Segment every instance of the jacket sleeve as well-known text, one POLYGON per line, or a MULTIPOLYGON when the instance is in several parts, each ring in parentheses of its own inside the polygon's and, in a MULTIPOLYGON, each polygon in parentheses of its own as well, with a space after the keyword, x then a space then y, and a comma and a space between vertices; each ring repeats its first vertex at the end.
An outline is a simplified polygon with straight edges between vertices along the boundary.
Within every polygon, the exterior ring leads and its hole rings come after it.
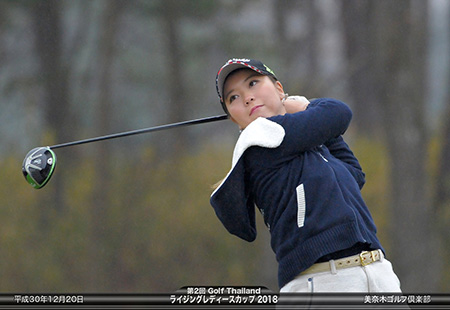
POLYGON ((270 119, 278 123, 283 126, 286 132, 285 138, 281 146, 286 154, 296 155, 299 153, 309 150, 341 135, 346 131, 350 123, 352 117, 352 113, 349 107, 344 103, 338 100, 329 98, 321 98, 313 101, 309 104, 308 108, 304 111, 291 114, 286 114, 282 116, 276 116, 270 119))
POLYGON ((244 154, 247 149, 253 146, 257 146, 271 149, 279 147, 285 137, 285 132, 282 126, 277 123, 264 118, 258 118, 249 125, 241 134, 236 144, 233 154, 232 168, 225 178, 212 194, 210 202, 215 211, 218 218, 229 232, 247 241, 251 242, 256 239, 255 206, 254 200, 250 193, 246 179, 244 154))
POLYGON ((239 160, 235 167, 230 172, 223 183, 211 194, 210 202, 217 216, 229 233, 233 234, 249 242, 255 241, 256 237, 255 207, 253 201, 250 196, 245 183, 245 170, 243 160, 239 160))
POLYGON ((347 144, 344 140, 342 136, 339 136, 328 141, 324 144, 328 149, 333 156, 343 162, 343 163, 353 176, 358 184, 361 190, 365 183, 365 175, 356 157, 347 144))

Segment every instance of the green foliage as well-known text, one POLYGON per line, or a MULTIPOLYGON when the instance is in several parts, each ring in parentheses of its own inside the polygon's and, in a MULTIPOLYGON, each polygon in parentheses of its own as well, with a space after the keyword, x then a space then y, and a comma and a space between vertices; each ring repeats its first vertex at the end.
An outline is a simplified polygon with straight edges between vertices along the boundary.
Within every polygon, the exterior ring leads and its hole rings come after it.
POLYGON ((377 226, 378 231, 377 235, 388 252, 390 246, 389 233, 388 228, 390 224, 389 203, 389 180, 388 171, 389 167, 387 150, 385 145, 381 142, 363 137, 357 137, 355 143, 351 146, 354 153, 358 159, 366 176, 366 183, 362 190, 363 197, 372 215, 377 226))
MULTIPOLYGON (((264 285, 276 291, 276 261, 267 262, 269 237, 260 217, 258 217, 258 238, 254 243, 248 243, 228 233, 217 218, 209 202, 211 186, 226 175, 230 166, 231 146, 209 146, 202 147, 196 154, 184 154, 175 159, 160 160, 151 148, 144 149, 134 160, 116 158, 110 160, 111 186, 107 194, 105 219, 95 218, 93 198, 96 163, 91 157, 83 157, 77 169, 70 169, 62 157, 54 178, 41 190, 32 189, 21 176, 19 155, 4 158, 0 166, 7 181, 0 184, 0 246, 3 254, 0 263, 0 292, 25 292, 162 292, 173 291, 184 285, 264 285), (63 194, 68 205, 64 211, 58 211, 53 202, 54 186, 66 169, 71 171, 71 182, 63 194)), ((367 182, 362 192, 377 225, 382 243, 389 253, 389 191, 387 150, 381 142, 358 137, 352 147, 366 174, 367 182)), ((448 208, 443 208, 443 216, 448 218, 448 208)), ((448 279, 449 272, 446 268, 444 278, 448 279)))
MULTIPOLYGON (((3 254, 0 263, 0 291, 5 292, 27 291, 32 292, 162 292, 173 291, 184 285, 266 285, 275 290, 276 276, 270 284, 260 282, 261 244, 264 240, 248 243, 228 234, 215 215, 209 201, 211 186, 225 175, 230 167, 230 151, 209 147, 196 154, 183 156, 175 160, 157 161, 151 149, 145 150, 137 161, 111 161, 113 174, 108 199, 106 217, 102 219, 94 218, 92 197, 95 163, 89 158, 83 158, 80 165, 72 175, 71 183, 64 194, 69 206, 60 213, 51 207, 52 191, 56 177, 42 190, 31 189, 19 175, 20 164, 13 157, 2 160, 1 168, 8 182, 0 186, 1 205, 0 210, 0 244, 3 254)), ((62 169, 70 169, 61 165, 55 174, 62 173, 62 169)))
MULTIPOLYGON (((390 198, 389 169, 388 151, 385 145, 380 141, 359 136, 352 145, 352 149, 359 160, 364 172, 366 173, 366 183, 362 191, 364 199, 370 210, 378 229, 378 236, 389 255, 391 244, 389 236, 392 232, 388 229, 391 228, 389 204, 390 198)), ((443 243, 440 250, 443 252, 441 254, 444 258, 448 252, 448 244, 449 236, 447 223, 450 221, 450 202, 443 202, 439 208, 434 206, 437 210, 435 228, 443 237, 443 243)), ((439 138, 435 137, 431 141, 429 148, 428 170, 431 180, 435 180, 438 171, 439 155, 441 151, 439 138)), ((441 285, 441 290, 445 292, 450 289, 450 266, 444 264, 441 285)), ((431 188, 435 188, 435 184, 431 183, 431 188)))
MULTIPOLYGON (((433 208, 435 212, 435 218, 436 220, 433 226, 436 230, 437 233, 442 239, 440 246, 441 256, 446 258, 450 253, 450 229, 448 223, 450 223, 450 201, 447 194, 445 197, 438 197, 438 185, 445 189, 450 189, 450 176, 446 175, 441 179, 437 176, 440 172, 442 161, 447 159, 445 158, 446 154, 442 151, 444 140, 449 138, 444 136, 444 137, 433 137, 430 142, 429 149, 429 159, 427 168, 431 179, 431 187, 434 191, 433 204, 433 208), (441 181, 444 184, 436 184, 441 181)), ((447 264, 443 264, 443 272, 441 281, 442 291, 447 293, 450 289, 450 266, 447 264)))

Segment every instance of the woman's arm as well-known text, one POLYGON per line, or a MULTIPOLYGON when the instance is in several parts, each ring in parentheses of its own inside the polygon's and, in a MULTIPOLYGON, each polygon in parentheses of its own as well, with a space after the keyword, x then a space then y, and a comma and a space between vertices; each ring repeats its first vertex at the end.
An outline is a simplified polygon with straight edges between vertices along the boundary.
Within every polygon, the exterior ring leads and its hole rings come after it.
POLYGON ((290 114, 288 113, 282 116, 276 116, 269 119, 276 122, 284 128, 285 132, 285 138, 281 146, 284 150, 285 154, 295 155, 323 144, 328 141, 341 135, 345 132, 349 125, 352 117, 352 113, 349 107, 344 103, 338 100, 330 98, 322 98, 313 100, 310 104, 306 104, 306 110, 290 114))
POLYGON ((357 159, 353 153, 350 148, 344 140, 342 136, 337 137, 328 141, 324 144, 328 149, 333 156, 343 162, 343 163, 347 168, 353 176, 357 182, 361 190, 365 182, 365 175, 357 159))

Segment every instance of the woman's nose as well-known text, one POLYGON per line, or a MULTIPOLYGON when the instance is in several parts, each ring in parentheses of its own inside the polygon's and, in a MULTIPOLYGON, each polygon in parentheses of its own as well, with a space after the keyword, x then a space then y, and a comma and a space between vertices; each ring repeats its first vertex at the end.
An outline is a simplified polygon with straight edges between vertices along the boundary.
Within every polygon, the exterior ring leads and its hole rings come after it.
POLYGON ((249 105, 248 104, 251 102, 255 100, 253 95, 249 95, 246 97, 245 104, 249 105))

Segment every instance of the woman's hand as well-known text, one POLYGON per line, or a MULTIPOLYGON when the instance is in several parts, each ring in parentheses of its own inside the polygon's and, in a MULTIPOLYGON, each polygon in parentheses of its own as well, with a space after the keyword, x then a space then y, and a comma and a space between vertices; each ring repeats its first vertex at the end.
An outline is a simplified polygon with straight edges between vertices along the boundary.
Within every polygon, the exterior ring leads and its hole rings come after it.
POLYGON ((284 105, 287 113, 294 113, 302 111, 304 111, 307 107, 310 102, 309 101, 306 97, 302 96, 288 96, 283 102, 284 105))

